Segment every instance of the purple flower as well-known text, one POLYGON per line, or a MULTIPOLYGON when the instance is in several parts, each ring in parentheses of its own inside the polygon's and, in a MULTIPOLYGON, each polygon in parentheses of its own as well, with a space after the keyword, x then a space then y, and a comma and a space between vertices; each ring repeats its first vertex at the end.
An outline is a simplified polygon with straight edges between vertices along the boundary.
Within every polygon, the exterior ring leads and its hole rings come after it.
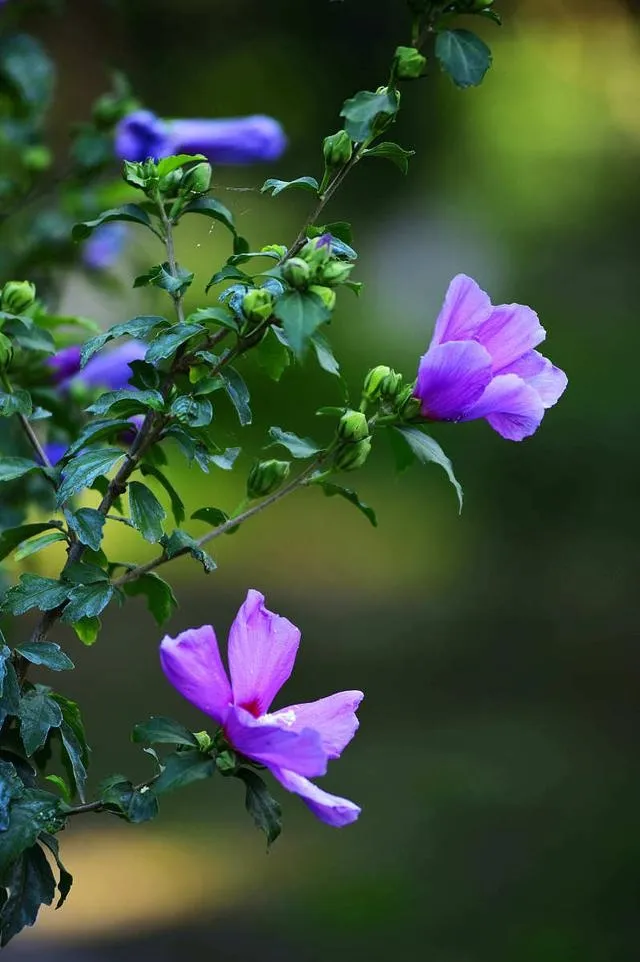
POLYGON ((142 161, 149 157, 156 160, 177 153, 197 154, 202 153, 212 164, 247 164, 274 160, 280 157, 286 146, 287 141, 281 125, 272 118, 262 115, 223 119, 184 119, 163 121, 148 110, 138 110, 122 119, 116 131, 115 152, 120 159, 132 161, 142 161))
POLYGON ((55 441, 50 441, 44 444, 44 451, 51 465, 56 465, 62 458, 65 454, 68 448, 68 444, 63 442, 55 441))
POLYGON ((328 824, 339 827, 356 821, 361 809, 349 800, 328 794, 308 779, 326 773, 328 759, 337 758, 355 734, 358 724, 355 712, 363 696, 359 691, 341 692, 314 702, 295 705, 273 712, 269 711, 273 699, 292 673, 301 634, 293 624, 265 608, 263 595, 251 589, 230 630, 228 650, 231 683, 222 662, 214 630, 210 625, 184 631, 175 638, 165 637, 159 646, 162 668, 170 683, 188 700, 222 726, 226 739, 238 753, 267 767, 286 789, 299 795, 317 817, 328 824))
POLYGON ((533 434, 541 423, 545 410, 555 404, 567 386, 567 376, 534 348, 544 340, 546 333, 533 309, 517 304, 494 306, 475 281, 464 275, 458 275, 451 282, 438 318, 431 343, 419 366, 415 395, 421 402, 421 415, 430 420, 456 421, 483 418, 505 439, 521 440, 533 434))
POLYGON ((110 351, 94 355, 82 370, 80 367, 80 359, 81 347, 76 345, 63 349, 48 359, 47 364, 53 374, 53 383, 62 388, 68 388, 71 384, 79 383, 91 388, 104 388, 110 390, 118 390, 126 387, 132 375, 130 363, 143 358, 148 347, 142 342, 131 340, 110 351))
POLYGON ((119 257, 125 245, 128 234, 127 226, 120 222, 111 222, 103 225, 94 232, 84 245, 82 251, 82 260, 86 267, 96 271, 103 271, 111 267, 119 257))

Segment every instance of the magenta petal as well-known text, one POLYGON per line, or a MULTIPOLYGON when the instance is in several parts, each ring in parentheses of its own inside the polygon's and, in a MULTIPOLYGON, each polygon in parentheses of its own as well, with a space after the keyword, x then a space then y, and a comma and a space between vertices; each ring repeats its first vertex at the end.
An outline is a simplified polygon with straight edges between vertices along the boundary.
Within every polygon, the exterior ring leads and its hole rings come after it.
POLYGON ((221 724, 223 723, 232 699, 231 688, 221 658, 214 630, 211 626, 206 625, 196 629, 189 629, 180 633, 176 638, 165 636, 160 645, 160 658, 162 668, 168 680, 180 693, 186 699, 221 724))
POLYGON ((304 729, 299 732, 287 730, 271 720, 273 716, 265 716, 256 719, 244 709, 235 706, 230 709, 225 722, 225 734, 232 747, 242 754, 270 768, 283 767, 310 777, 325 774, 327 766, 327 754, 322 748, 319 734, 311 729, 304 729))
POLYGON ((288 620, 267 610, 264 605, 264 596, 251 588, 232 625, 229 635, 229 664, 235 704, 247 709, 256 717, 266 713, 278 691, 291 675, 300 639, 300 631, 288 620))
POLYGON ((491 380, 492 374, 491 358, 486 349, 474 341, 453 341, 430 347, 420 362, 415 394, 422 401, 422 415, 433 420, 456 420, 462 417, 466 409, 477 401, 491 380))
POLYGON ((463 274, 459 274, 452 280, 446 293, 444 303, 436 322, 431 346, 451 340, 471 340, 479 328, 490 316, 492 309, 490 298, 473 279, 463 274))
POLYGON ((569 382, 565 373, 537 351, 531 351, 499 373, 513 373, 519 376, 538 392, 545 408, 553 406, 564 392, 569 382))
POLYGON ((479 401, 466 412, 464 420, 485 417, 493 428, 503 437, 510 440, 519 441, 533 434, 540 425, 544 412, 544 406, 540 397, 536 390, 515 374, 507 374, 495 377, 485 391, 479 401))
POLYGON ((272 769, 272 773, 288 791, 298 794, 315 816, 325 823, 334 827, 342 827, 357 820, 362 809, 349 800, 327 793, 305 778, 291 771, 280 769, 272 769))
POLYGON ((492 358, 494 372, 500 371, 542 342, 546 335, 536 313, 528 307, 516 304, 494 307, 490 316, 477 331, 476 338, 488 351, 492 358))
POLYGON ((272 717, 293 731, 300 731, 305 728, 314 729, 320 736, 322 746, 329 758, 337 758, 352 739, 359 725, 355 712, 364 696, 361 691, 344 691, 309 703, 297 704, 273 713, 272 717))

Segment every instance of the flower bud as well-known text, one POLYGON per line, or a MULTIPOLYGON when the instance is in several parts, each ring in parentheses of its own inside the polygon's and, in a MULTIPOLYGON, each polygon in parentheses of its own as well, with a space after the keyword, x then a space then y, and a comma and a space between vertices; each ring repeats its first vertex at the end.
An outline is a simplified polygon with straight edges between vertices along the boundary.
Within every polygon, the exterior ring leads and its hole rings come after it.
POLYGON ((421 76, 427 61, 425 57, 416 49, 413 47, 400 46, 396 48, 394 61, 395 67, 395 72, 398 79, 403 80, 417 79, 421 76))
POLYGON ((412 420, 420 414, 421 408, 421 400, 414 395, 415 385, 411 385, 404 389, 398 400, 398 412, 404 420, 412 420))
POLYGON ((352 153, 352 141, 345 129, 338 132, 325 138, 323 145, 323 152, 326 165, 330 168, 336 168, 344 166, 351 159, 352 153))
POLYGON ((337 260, 332 260, 320 268, 317 273, 317 280, 328 286, 338 286, 347 280, 354 266, 353 264, 337 260))
POLYGON ((288 476, 290 471, 290 462, 272 459, 254 463, 249 473, 247 481, 247 496, 251 499, 255 499, 269 495, 278 489, 288 476))
POLYGON ((308 284, 311 272, 309 264, 300 257, 293 257, 284 262, 282 269, 282 273, 285 280, 293 287, 297 289, 304 289, 308 284))
POLYGON ((277 254, 279 258, 283 258, 287 252, 287 248, 285 245, 275 244, 269 244, 262 247, 261 250, 262 253, 268 253, 272 252, 277 254))
POLYGON ((334 458, 334 466, 340 470, 348 471, 357 469, 363 466, 367 459, 371 451, 372 443, 370 438, 365 438, 355 443, 349 443, 342 446, 337 450, 334 458))
POLYGON ((393 402, 398 398, 403 386, 403 379, 402 375, 392 370, 381 385, 381 396, 386 400, 393 402))
POLYGON ((6 335, 0 333, 0 370, 5 370, 10 365, 13 355, 13 350, 12 343, 6 335))
POLYGON ((317 295, 322 300, 324 305, 329 311, 333 311, 336 303, 336 292, 327 287, 318 285, 313 285, 309 288, 309 292, 317 295))
POLYGON ((363 397, 371 401, 375 400, 380 396, 383 383, 387 377, 393 373, 391 369, 385 365, 379 365, 368 372, 363 385, 363 397))
POLYGON ((242 311, 247 319, 256 323, 266 320, 271 316, 273 308, 274 299, 271 293, 263 288, 258 288, 248 292, 244 297, 242 301, 242 311))
POLYGON ((9 281, 4 285, 0 299, 0 305, 3 310, 15 314, 20 314, 24 312, 35 302, 36 296, 36 290, 35 285, 28 281, 9 281))
POLYGON ((200 194, 205 193, 210 189, 212 174, 212 168, 209 163, 204 161, 196 164, 184 173, 182 184, 183 189, 200 194))
POLYGON ((174 196, 183 185, 184 177, 184 172, 181 168, 177 168, 163 176, 160 180, 158 185, 161 193, 167 196, 174 196))
POLYGON ((353 442, 357 442, 369 437, 369 427, 367 418, 365 414, 361 412, 353 410, 347 410, 342 416, 339 422, 337 430, 338 437, 346 441, 353 442))

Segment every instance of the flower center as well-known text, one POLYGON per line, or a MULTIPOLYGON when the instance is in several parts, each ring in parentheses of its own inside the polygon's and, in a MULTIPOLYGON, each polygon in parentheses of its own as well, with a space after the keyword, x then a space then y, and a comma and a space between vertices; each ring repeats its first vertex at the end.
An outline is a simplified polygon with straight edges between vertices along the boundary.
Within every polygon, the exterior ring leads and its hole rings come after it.
POLYGON ((251 714, 255 718, 259 718, 262 713, 257 697, 243 703, 239 706, 251 714))

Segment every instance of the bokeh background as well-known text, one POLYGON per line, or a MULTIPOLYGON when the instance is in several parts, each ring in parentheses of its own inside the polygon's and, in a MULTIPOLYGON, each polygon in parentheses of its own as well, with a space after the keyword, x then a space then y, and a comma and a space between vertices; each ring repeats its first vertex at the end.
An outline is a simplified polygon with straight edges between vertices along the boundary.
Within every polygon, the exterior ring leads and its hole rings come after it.
MULTIPOLYGON (((480 25, 494 49, 495 65, 480 90, 457 92, 433 63, 430 80, 407 86, 394 139, 417 151, 407 178, 382 160, 361 165, 330 208, 329 219, 351 219, 360 256, 357 277, 367 284, 359 301, 344 293, 331 334, 354 391, 368 368, 382 361, 412 375, 449 280, 458 270, 473 274, 498 302, 517 300, 536 307, 549 333, 546 352, 569 373, 570 388, 535 437, 519 445, 503 441, 483 423, 439 427, 434 433, 453 459, 467 496, 463 515, 439 470, 416 468, 398 480, 383 444, 357 479, 358 492, 379 511, 376 532, 347 504, 303 492, 214 547, 219 570, 206 578, 195 564, 176 564, 173 575, 181 604, 170 631, 212 620, 222 638, 249 585, 265 592, 269 605, 303 627, 303 645, 287 700, 308 700, 345 687, 365 690, 360 733, 325 783, 363 805, 360 823, 338 832, 315 821, 297 799, 282 792, 286 831, 268 856, 243 807, 241 785, 216 779, 165 799, 159 821, 135 828, 104 817, 79 819, 63 840, 67 863, 79 882, 62 912, 50 912, 5 952, 8 960, 233 960, 254 957, 284 961, 421 959, 427 962, 633 962, 637 957, 639 856, 637 752, 638 624, 638 251, 640 128, 640 24, 635 7, 620 0, 503 0, 504 29, 480 25)), ((34 17, 30 26, 59 60, 61 75, 50 140, 63 150, 70 123, 85 118, 114 65, 124 69, 147 106, 165 116, 269 113, 282 120, 291 141, 285 158, 267 169, 219 169, 219 193, 254 244, 291 240, 307 211, 307 195, 259 196, 262 179, 318 173, 319 140, 336 128, 340 103, 356 90, 383 82, 392 49, 408 37, 401 0, 274 0, 269 5, 252 0, 129 0, 113 4, 75 0, 59 18, 34 17)), ((169 688, 158 670, 158 631, 140 601, 109 613, 99 645, 89 651, 65 637, 79 670, 60 684, 67 695, 81 694, 95 757, 93 781, 117 769, 141 779, 150 772, 148 760, 127 741, 131 725, 152 713, 169 714, 200 729, 204 721, 169 688)), ((312 414, 318 405, 339 403, 338 386, 312 364, 287 373, 278 389, 247 362, 257 416, 239 443, 254 454, 271 423, 322 438, 329 428, 312 414)), ((136 239, 107 293, 72 275, 64 291, 64 308, 111 323, 149 307, 149 295, 130 291, 130 278, 158 257, 136 239)), ((193 510, 203 504, 233 507, 241 492, 248 456, 233 475, 204 476, 174 464, 193 510)), ((179 233, 179 257, 205 281, 227 253, 227 237, 199 222, 179 233)), ((230 439, 234 420, 222 411, 221 436, 230 439)))

